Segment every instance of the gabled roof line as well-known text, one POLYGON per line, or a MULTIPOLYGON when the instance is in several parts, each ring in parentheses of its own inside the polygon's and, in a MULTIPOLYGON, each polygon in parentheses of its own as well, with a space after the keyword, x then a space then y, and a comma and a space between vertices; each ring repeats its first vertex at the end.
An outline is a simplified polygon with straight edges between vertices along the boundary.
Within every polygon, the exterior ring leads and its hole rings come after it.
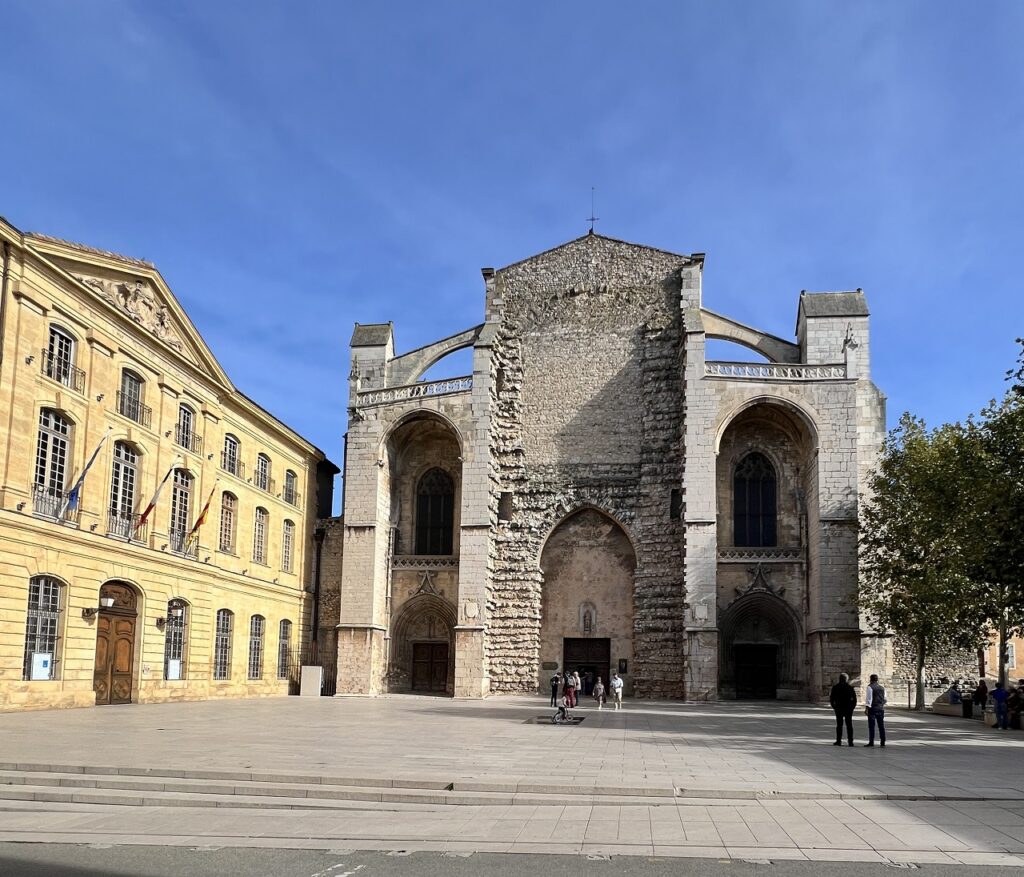
POLYGON ((590 231, 583 235, 514 262, 497 269, 500 272, 513 268, 532 260, 545 256, 565 247, 592 238, 597 238, 615 243, 660 253, 692 262, 701 260, 704 254, 684 254, 621 239, 615 238, 590 231))

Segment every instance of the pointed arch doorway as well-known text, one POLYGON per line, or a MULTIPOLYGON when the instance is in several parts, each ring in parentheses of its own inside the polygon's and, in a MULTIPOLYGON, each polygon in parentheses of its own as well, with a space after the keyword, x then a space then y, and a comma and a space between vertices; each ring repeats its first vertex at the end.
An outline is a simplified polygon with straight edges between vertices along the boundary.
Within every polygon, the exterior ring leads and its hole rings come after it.
POLYGON ((94 688, 97 705, 125 704, 131 703, 132 697, 137 619, 137 594, 131 586, 124 582, 112 581, 104 584, 100 590, 100 608, 97 613, 97 632, 94 668, 94 688), (103 604, 112 600, 110 607, 103 604))

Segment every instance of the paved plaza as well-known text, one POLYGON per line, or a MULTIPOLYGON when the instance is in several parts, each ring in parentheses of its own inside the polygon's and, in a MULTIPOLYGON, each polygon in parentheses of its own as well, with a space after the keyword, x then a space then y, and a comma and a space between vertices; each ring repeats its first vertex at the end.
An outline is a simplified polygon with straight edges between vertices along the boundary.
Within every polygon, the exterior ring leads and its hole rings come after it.
POLYGON ((828 708, 780 704, 630 702, 622 712, 582 708, 583 723, 575 727, 551 726, 546 698, 530 697, 471 701, 396 696, 382 699, 287 698, 118 707, 0 715, 0 841, 504 853, 508 852, 945 864, 1024 864, 1024 733, 995 731, 971 720, 890 711, 888 747, 865 749, 863 716, 858 719, 856 748, 832 746, 834 723, 828 708))

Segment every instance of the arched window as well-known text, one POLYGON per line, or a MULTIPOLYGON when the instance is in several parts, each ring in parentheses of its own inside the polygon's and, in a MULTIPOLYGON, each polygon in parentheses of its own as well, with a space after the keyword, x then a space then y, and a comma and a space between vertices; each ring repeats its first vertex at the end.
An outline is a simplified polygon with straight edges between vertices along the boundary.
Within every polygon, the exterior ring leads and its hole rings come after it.
POLYGON ((240 461, 240 443, 237 437, 228 433, 224 439, 224 446, 221 459, 221 467, 226 471, 234 475, 241 477, 240 461))
POLYGON ((267 536, 269 517, 269 512, 265 509, 260 507, 255 510, 254 524, 253 547, 253 561, 259 564, 267 564, 267 536))
POLYGON ((237 510, 238 501, 234 495, 225 491, 222 496, 219 543, 220 551, 228 553, 235 553, 237 510))
POLYGON ((151 410, 143 404, 143 380, 139 375, 128 369, 123 369, 121 376, 121 387, 118 393, 118 413, 148 428, 151 422, 151 410))
POLYGON ((64 494, 70 448, 71 425, 69 420, 51 409, 41 409, 40 416, 34 482, 34 511, 39 514, 57 518, 64 505, 64 494))
POLYGON ((755 452, 744 457, 736 467, 733 484, 734 542, 735 546, 756 547, 777 546, 776 507, 777 483, 775 470, 769 460, 762 454, 755 452))
POLYGON ((183 553, 186 549, 186 543, 190 526, 190 512, 192 488, 192 477, 185 469, 175 469, 173 477, 170 524, 168 533, 172 550, 183 553))
POLYGON ((252 615, 250 623, 249 658, 248 665, 248 678, 252 680, 261 679, 263 670, 263 645, 265 626, 265 619, 258 615, 252 615))
POLYGON ((225 680, 230 678, 231 668, 232 637, 233 631, 233 613, 226 609, 219 609, 216 615, 213 678, 217 680, 225 680))
POLYGON ((270 457, 263 453, 260 453, 257 458, 257 462, 253 482, 256 487, 265 491, 270 491, 272 488, 272 482, 270 477, 271 467, 270 457))
POLYGON ((443 469, 433 468, 422 476, 417 487, 416 544, 415 554, 424 555, 452 555, 453 537, 453 520, 454 486, 452 479, 443 469))
POLYGON ((295 526, 293 522, 289 520, 284 520, 282 529, 281 569, 286 572, 291 572, 292 568, 294 548, 294 538, 295 526))
POLYGON ((290 620, 281 620, 279 627, 279 643, 278 666, 277 674, 279 679, 284 679, 288 678, 290 661, 291 637, 292 624, 290 620))
POLYGON ((62 384, 79 392, 84 391, 84 373, 79 369, 75 368, 75 340, 71 334, 56 326, 51 326, 49 330, 48 348, 44 351, 43 373, 48 377, 62 384))
POLYGON ((187 605, 183 600, 173 599, 168 602, 165 620, 165 657, 164 679, 172 681, 185 679, 184 657, 187 622, 187 605))
POLYGON ((136 497, 136 486, 138 482, 138 454, 134 448, 125 442, 118 441, 114 446, 114 458, 112 470, 111 488, 108 523, 108 533, 125 538, 131 538, 133 534, 136 497))
POLYGON ((62 607, 62 582, 52 577, 43 575, 30 578, 23 666, 23 679, 28 680, 48 680, 58 678, 54 667, 58 659, 59 630, 62 607))
POLYGON ((298 506, 298 496, 297 485, 298 481, 296 473, 290 469, 286 471, 284 483, 283 498, 286 503, 298 506))
POLYGON ((178 417, 175 432, 175 440, 178 445, 188 450, 199 453, 201 447, 201 441, 195 431, 196 427, 196 415, 194 410, 186 404, 179 404, 178 417))

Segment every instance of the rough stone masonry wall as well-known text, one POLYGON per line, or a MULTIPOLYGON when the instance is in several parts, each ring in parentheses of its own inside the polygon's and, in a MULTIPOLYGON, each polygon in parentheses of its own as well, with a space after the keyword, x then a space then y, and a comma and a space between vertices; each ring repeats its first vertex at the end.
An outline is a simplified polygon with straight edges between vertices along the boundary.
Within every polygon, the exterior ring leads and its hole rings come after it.
POLYGON ((497 291, 505 308, 493 343, 492 452, 503 491, 512 493, 513 519, 499 524, 491 548, 487 646, 493 691, 515 692, 537 688, 543 582, 538 560, 547 534, 568 512, 590 505, 612 514, 627 530, 636 544, 633 686, 637 695, 679 697, 683 692, 683 556, 681 523, 670 519, 670 491, 682 482, 679 271, 686 258, 590 235, 497 273, 497 291))

